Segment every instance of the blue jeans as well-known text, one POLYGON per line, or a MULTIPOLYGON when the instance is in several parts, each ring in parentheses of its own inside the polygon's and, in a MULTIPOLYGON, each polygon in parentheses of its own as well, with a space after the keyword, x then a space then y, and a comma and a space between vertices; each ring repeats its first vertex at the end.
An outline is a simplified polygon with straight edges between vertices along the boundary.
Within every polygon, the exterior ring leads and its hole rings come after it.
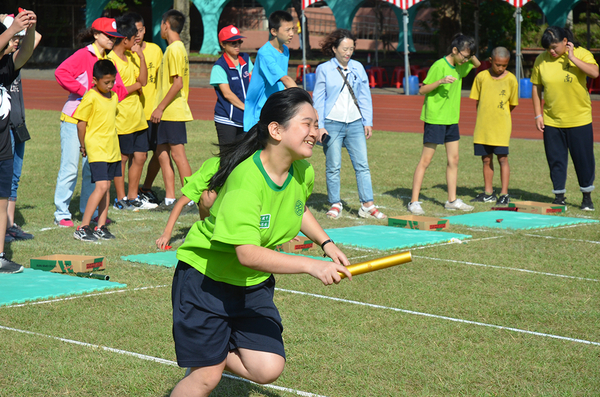
POLYGON ((370 170, 368 163, 366 139, 364 133, 364 128, 360 119, 350 123, 344 123, 325 119, 325 126, 330 138, 323 146, 324 153, 326 157, 326 179, 328 195, 328 199, 331 204, 341 202, 340 193, 340 176, 342 156, 341 157, 342 145, 346 147, 350 156, 352 164, 356 174, 356 178, 360 202, 363 203, 373 201, 373 195, 370 170))
POLYGON ((25 142, 16 143, 14 137, 14 133, 11 129, 11 140, 13 156, 13 173, 11 187, 11 193, 8 201, 17 201, 17 191, 22 171, 23 158, 24 156, 25 142))
MULTIPOLYGON (((60 131, 61 139, 61 158, 60 167, 57 179, 54 199, 56 210, 54 214, 55 220, 59 221, 63 219, 71 219, 71 214, 69 211, 69 206, 77 182, 80 153, 80 145, 77 130, 77 125, 62 121, 60 131)), ((91 182, 91 173, 87 157, 82 157, 82 183, 80 199, 80 213, 84 213, 89 197, 94 190, 96 185, 91 182)), ((97 216, 97 211, 91 216, 93 217, 97 216)))

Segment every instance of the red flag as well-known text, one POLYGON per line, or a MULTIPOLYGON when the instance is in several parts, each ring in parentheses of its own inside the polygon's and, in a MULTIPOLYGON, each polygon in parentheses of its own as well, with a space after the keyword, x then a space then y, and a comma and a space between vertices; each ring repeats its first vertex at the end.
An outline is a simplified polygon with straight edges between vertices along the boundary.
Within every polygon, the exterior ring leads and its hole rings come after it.
POLYGON ((396 6, 400 8, 401 9, 406 10, 413 6, 421 1, 422 0, 383 0, 396 6))
POLYGON ((515 7, 517 7, 519 8, 524 6, 529 0, 506 0, 508 3, 515 7))

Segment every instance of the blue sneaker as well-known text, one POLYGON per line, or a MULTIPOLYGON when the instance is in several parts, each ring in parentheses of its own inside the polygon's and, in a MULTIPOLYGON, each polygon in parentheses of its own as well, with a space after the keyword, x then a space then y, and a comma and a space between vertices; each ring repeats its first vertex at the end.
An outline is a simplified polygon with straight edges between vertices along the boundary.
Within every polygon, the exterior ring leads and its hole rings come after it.
POLYGON ((115 198, 115 203, 114 201, 113 207, 118 210, 134 211, 138 211, 138 208, 131 205, 128 200, 119 200, 115 198))

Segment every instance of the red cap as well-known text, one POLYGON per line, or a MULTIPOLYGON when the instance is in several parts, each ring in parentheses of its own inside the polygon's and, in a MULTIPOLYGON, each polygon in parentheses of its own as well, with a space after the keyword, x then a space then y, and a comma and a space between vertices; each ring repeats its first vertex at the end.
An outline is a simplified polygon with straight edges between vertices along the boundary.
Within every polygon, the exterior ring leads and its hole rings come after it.
POLYGON ((233 25, 229 25, 229 26, 223 28, 219 33, 218 38, 220 42, 231 41, 237 41, 237 40, 245 38, 245 37, 240 35, 240 31, 233 25))
POLYGON ((115 19, 111 18, 102 17, 95 20, 92 24, 92 28, 105 34, 110 36, 119 38, 123 38, 125 37, 117 32, 117 27, 115 19))

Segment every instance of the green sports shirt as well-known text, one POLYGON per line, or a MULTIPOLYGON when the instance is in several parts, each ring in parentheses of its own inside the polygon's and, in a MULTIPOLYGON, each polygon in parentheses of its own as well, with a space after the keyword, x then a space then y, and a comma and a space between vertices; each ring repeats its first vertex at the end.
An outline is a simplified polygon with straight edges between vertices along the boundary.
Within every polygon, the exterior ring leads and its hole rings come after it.
POLYGON ((425 95, 425 98, 420 119, 428 124, 447 125, 457 124, 459 122, 462 82, 462 78, 466 76, 474 66, 470 61, 460 65, 454 66, 450 65, 445 57, 435 62, 431 67, 423 83, 426 85, 433 83, 447 76, 454 76, 457 80, 450 84, 440 84, 436 89, 425 95))
POLYGON ((235 246, 251 244, 272 249, 277 245, 287 242, 297 235, 300 229, 306 201, 312 192, 314 181, 314 170, 306 160, 292 162, 286 181, 280 187, 274 183, 265 171, 260 158, 261 151, 258 151, 238 165, 228 177, 210 211, 210 216, 203 221, 196 222, 191 228, 183 245, 177 250, 177 258, 193 267, 213 280, 239 286, 251 286, 261 283, 269 277, 270 273, 260 272, 244 266, 240 263, 235 252, 235 246))

